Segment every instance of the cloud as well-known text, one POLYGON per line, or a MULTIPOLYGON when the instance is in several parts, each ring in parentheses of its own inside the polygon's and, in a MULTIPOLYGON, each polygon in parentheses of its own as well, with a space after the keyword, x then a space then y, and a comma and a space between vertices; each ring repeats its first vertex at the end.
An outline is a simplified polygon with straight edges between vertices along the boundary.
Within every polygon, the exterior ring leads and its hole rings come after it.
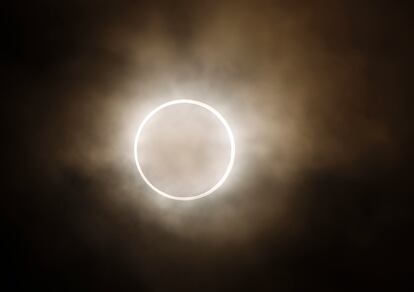
MULTIPOLYGON (((71 274, 75 274, 76 259, 90 258, 94 264, 86 265, 98 275, 109 275, 95 261, 109 261, 122 271, 113 278, 127 280, 132 285, 142 281, 158 291, 167 287, 197 287, 199 281, 208 288, 235 287, 241 278, 252 277, 259 288, 290 286, 298 278, 324 283, 332 268, 338 282, 347 282, 339 275, 352 273, 361 253, 368 252, 371 260, 384 249, 390 248, 389 237, 383 238, 377 224, 389 231, 394 228, 388 215, 398 211, 397 222, 404 226, 407 205, 387 198, 392 192, 403 199, 403 183, 409 181, 403 165, 410 151, 406 74, 396 74, 406 60, 387 44, 392 36, 396 47, 404 48, 404 38, 396 32, 405 27, 405 13, 387 16, 380 4, 375 10, 370 5, 321 1, 292 4, 269 1, 238 1, 187 3, 183 1, 157 1, 151 4, 123 2, 104 4, 93 1, 88 4, 74 1, 73 5, 49 4, 17 10, 15 27, 20 31, 9 50, 11 67, 5 79, 11 84, 9 107, 18 109, 5 117, 15 122, 17 130, 10 131, 17 142, 8 147, 19 150, 19 158, 11 171, 17 178, 11 181, 18 194, 11 201, 26 206, 30 223, 9 211, 31 240, 36 260, 41 262, 49 245, 54 247, 49 260, 56 265, 65 262, 71 274), (170 201, 153 193, 139 177, 133 157, 133 142, 138 125, 147 113, 161 103, 176 98, 198 99, 212 105, 224 115, 234 131, 237 147, 235 166, 228 180, 218 192, 202 200, 187 203, 170 201), (340 258, 349 251, 350 259, 340 258), (26 172, 21 184, 22 169, 26 172)), ((367 270, 376 268, 364 261, 367 270)))

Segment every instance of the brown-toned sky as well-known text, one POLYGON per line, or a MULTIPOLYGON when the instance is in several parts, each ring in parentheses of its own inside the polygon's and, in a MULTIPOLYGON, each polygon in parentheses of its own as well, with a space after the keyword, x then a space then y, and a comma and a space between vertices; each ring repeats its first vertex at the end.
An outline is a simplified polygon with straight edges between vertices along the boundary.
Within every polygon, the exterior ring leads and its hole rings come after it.
POLYGON ((7 258, 6 284, 27 290, 92 291, 225 291, 247 289, 257 291, 301 291, 310 287, 330 291, 364 289, 399 285, 408 273, 403 267, 410 249, 411 190, 412 93, 411 74, 412 62, 411 17, 408 5, 378 1, 336 1, 329 1, 120 1, 57 1, 17 2, 4 6, 1 16, 6 44, 2 49, 3 113, 6 192, 3 196, 7 238, 2 249, 7 258), (173 202, 153 193, 141 180, 135 166, 132 149, 135 132, 146 113, 161 103, 175 98, 193 98, 215 106, 226 118, 234 131, 237 148, 235 167, 222 189, 210 196, 194 202, 173 202))

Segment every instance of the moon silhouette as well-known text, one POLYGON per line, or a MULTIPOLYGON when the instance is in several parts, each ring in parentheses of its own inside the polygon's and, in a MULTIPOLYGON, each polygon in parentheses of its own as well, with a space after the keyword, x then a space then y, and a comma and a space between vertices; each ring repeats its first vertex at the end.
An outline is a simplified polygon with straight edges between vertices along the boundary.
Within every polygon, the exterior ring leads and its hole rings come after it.
POLYGON ((176 99, 178 100, 173 100, 160 105, 153 110, 144 118, 139 127, 135 137, 134 148, 135 163, 140 175, 146 184, 154 191, 158 194, 170 199, 184 201, 196 200, 207 196, 211 194, 223 185, 232 170, 235 158, 235 143, 234 136, 230 127, 224 117, 213 107, 205 103, 199 101, 188 99, 176 99), (190 196, 174 195, 166 192, 157 187, 154 182, 150 181, 144 172, 140 163, 140 154, 138 150, 138 143, 139 143, 141 134, 145 126, 157 113, 166 108, 173 105, 177 105, 180 104, 191 104, 202 108, 208 111, 217 118, 225 129, 228 137, 230 147, 228 163, 223 174, 215 184, 204 192, 192 194, 190 196))

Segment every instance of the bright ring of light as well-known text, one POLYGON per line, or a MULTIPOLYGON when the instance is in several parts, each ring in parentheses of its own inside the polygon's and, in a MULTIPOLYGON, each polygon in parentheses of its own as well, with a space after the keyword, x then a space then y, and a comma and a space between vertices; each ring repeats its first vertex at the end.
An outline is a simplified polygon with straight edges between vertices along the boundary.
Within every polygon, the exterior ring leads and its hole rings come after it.
POLYGON ((153 190, 157 193, 161 195, 170 199, 185 201, 198 199, 207 196, 215 191, 224 183, 228 176, 233 166, 235 157, 235 143, 233 134, 227 122, 221 114, 216 110, 212 107, 204 103, 198 101, 187 99, 180 99, 178 100, 174 100, 163 104, 159 106, 153 110, 146 116, 142 122, 139 127, 135 138, 134 149, 135 159, 136 165, 141 176, 147 185, 153 190), (194 105, 199 106, 209 111, 216 116, 225 128, 228 135, 229 140, 230 144, 230 158, 224 174, 216 184, 212 187, 203 193, 195 194, 191 196, 177 196, 169 194, 159 189, 151 183, 145 175, 139 163, 138 144, 142 130, 147 123, 156 113, 165 108, 172 105, 176 105, 177 104, 190 104, 194 105))

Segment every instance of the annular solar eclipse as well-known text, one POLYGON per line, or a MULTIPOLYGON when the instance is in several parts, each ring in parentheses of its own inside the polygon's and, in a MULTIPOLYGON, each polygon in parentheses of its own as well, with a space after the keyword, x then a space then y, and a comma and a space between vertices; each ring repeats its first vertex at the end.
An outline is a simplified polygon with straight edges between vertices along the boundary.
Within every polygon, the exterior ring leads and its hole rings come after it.
POLYGON ((199 101, 188 99, 176 99, 178 100, 173 100, 160 105, 153 110, 144 118, 139 127, 135 137, 134 148, 135 163, 140 175, 146 184, 154 191, 158 194, 170 199, 184 201, 195 200, 207 196, 211 194, 221 187, 229 175, 233 167, 235 156, 235 143, 234 136, 230 127, 224 117, 213 107, 205 103, 199 101), (205 191, 189 195, 173 194, 167 192, 159 187, 155 181, 151 181, 145 173, 142 166, 140 152, 138 147, 143 130, 149 121, 162 110, 174 105, 176 106, 182 104, 195 106, 207 111, 216 118, 217 118, 226 131, 230 149, 227 165, 223 174, 214 185, 205 191))

